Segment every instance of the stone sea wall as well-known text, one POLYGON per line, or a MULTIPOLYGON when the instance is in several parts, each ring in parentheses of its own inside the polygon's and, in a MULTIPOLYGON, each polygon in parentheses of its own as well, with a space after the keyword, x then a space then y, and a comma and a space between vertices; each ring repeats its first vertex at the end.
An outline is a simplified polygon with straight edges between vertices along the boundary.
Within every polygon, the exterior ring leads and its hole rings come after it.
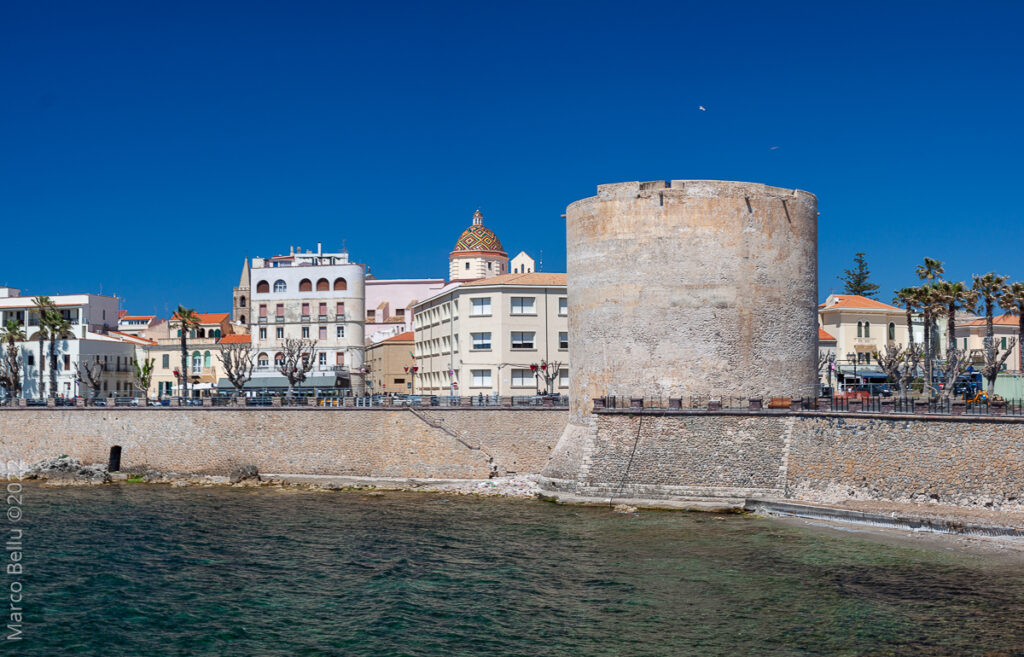
POLYGON ((261 472, 291 474, 324 474, 372 477, 479 479, 515 472, 539 471, 566 425, 567 413, 564 409, 428 410, 416 414, 408 410, 374 409, 189 409, 24 409, 0 410, 0 460, 31 463, 66 453, 85 462, 106 462, 112 445, 122 446, 121 469, 129 471, 155 470, 194 474, 226 474, 241 464, 254 464, 261 472))
POLYGON ((907 501, 1024 510, 1024 418, 976 418, 920 415, 895 417, 861 413, 654 411, 629 411, 596 412, 587 435, 568 437, 583 448, 575 478, 556 460, 544 471, 543 488, 566 499, 719 500, 731 502, 761 496, 827 503, 854 500, 907 501))

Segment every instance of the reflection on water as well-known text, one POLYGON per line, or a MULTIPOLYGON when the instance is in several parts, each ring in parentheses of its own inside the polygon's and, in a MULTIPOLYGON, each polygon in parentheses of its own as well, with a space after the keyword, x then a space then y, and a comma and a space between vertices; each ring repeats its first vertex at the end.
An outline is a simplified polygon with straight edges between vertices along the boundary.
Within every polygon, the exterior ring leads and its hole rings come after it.
POLYGON ((883 544, 858 535, 840 536, 748 517, 658 512, 623 515, 604 509, 569 507, 526 501, 392 493, 381 495, 211 488, 194 489, 127 485, 85 489, 26 489, 26 618, 19 655, 95 654, 110 655, 608 655, 1013 655, 1024 649, 1024 572, 1012 560, 883 544))

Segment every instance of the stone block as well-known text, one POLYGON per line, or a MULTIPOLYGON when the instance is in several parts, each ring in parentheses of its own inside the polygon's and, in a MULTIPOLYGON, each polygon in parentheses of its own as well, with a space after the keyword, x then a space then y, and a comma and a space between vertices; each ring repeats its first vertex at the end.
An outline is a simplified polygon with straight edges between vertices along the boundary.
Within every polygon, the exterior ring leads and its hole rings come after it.
POLYGON ((634 397, 630 399, 630 408, 635 410, 644 409, 644 402, 643 398, 634 397))
POLYGON ((720 399, 712 399, 708 401, 707 411, 718 411, 722 410, 722 403, 720 399))
POLYGON ((682 406, 682 398, 673 398, 669 397, 669 410, 681 410, 682 406))
POLYGON ((759 411, 763 409, 763 399, 759 397, 753 397, 748 399, 748 409, 752 411, 759 411))

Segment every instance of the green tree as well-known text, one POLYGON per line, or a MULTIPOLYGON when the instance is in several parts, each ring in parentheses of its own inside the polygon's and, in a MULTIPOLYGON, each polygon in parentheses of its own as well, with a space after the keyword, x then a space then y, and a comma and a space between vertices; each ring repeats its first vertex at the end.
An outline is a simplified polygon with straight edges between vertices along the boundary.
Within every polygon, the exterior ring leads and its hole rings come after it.
POLYGON ((927 286, 932 286, 936 281, 941 280, 941 276, 944 272, 943 262, 936 259, 925 257, 923 265, 917 265, 916 272, 919 279, 927 281, 927 286))
POLYGON ((155 359, 151 358, 147 358, 141 363, 136 359, 132 358, 133 368, 133 385, 142 393, 145 398, 148 398, 148 392, 151 382, 155 363, 155 359))
POLYGON ((71 336, 71 324, 61 313, 54 308, 44 312, 44 316, 41 320, 41 325, 45 323, 49 340, 50 396, 56 398, 57 394, 57 373, 58 369, 56 345, 58 340, 66 339, 71 336))
POLYGON ((897 306, 903 306, 905 309, 909 348, 915 345, 913 329, 913 314, 914 310, 917 306, 917 288, 913 287, 906 287, 894 292, 893 304, 897 306))
POLYGON ((188 398, 187 380, 188 382, 188 363, 187 340, 190 331, 197 329, 200 325, 200 321, 198 316, 193 309, 186 308, 180 304, 173 318, 180 321, 180 328, 179 328, 181 351, 180 392, 180 397, 188 398))
POLYGON ((0 340, 5 346, 5 357, 0 370, 0 381, 7 390, 9 397, 16 398, 21 391, 21 374, 20 349, 17 343, 25 341, 27 337, 21 326, 16 320, 9 319, 4 327, 0 328, 0 340))
POLYGON ((867 265, 864 252, 857 252, 854 258, 854 268, 845 270, 844 275, 836 278, 844 282, 844 293, 847 294, 864 296, 873 299, 879 290, 879 286, 870 282, 870 272, 867 265))

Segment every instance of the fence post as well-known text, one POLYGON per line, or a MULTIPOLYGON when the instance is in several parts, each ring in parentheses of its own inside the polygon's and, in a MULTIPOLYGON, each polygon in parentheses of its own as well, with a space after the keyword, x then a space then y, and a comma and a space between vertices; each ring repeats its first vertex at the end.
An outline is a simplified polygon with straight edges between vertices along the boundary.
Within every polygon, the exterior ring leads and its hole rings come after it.
POLYGON ((964 415, 966 409, 966 405, 965 401, 957 399, 959 400, 954 400, 951 404, 951 415, 957 416, 964 415))
POLYGON ((271 403, 272 407, 281 407, 282 405, 282 397, 279 395, 272 397, 271 403))
POLYGON ((881 400, 880 405, 880 409, 882 413, 893 413, 895 408, 895 401, 891 398, 881 400))
POLYGON ((861 412, 863 405, 863 399, 848 399, 848 406, 849 412, 861 412))

